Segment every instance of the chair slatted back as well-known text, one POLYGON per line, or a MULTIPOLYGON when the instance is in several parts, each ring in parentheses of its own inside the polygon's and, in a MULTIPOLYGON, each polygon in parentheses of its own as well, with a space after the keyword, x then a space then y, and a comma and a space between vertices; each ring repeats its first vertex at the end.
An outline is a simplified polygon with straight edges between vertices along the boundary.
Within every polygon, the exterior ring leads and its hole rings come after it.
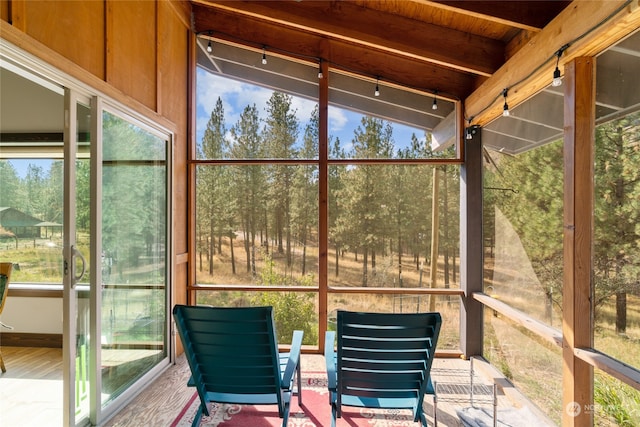
POLYGON ((174 316, 192 373, 194 382, 199 394, 210 392, 229 394, 275 394, 279 396, 281 375, 280 371, 277 342, 272 307, 223 308, 219 307, 185 306, 175 305, 174 316))
POLYGON ((338 338, 337 365, 338 406, 343 394, 368 398, 417 398, 420 407, 427 388, 432 363, 442 321, 439 313, 394 314, 382 313, 369 313, 337 311, 337 334, 338 338))

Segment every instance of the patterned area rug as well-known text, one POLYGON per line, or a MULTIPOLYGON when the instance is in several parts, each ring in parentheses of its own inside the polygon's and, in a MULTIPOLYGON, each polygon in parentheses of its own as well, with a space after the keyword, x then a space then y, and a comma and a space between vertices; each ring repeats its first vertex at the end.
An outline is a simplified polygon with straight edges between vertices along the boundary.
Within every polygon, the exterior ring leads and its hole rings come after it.
MULTIPOLYGON (((299 407, 297 396, 293 396, 288 423, 288 427, 323 427, 330 426, 331 412, 328 396, 326 373, 302 372, 302 405, 299 407)), ((211 403, 209 407, 210 416, 202 419, 201 427, 237 427, 241 426, 262 427, 276 427, 281 426, 282 422, 278 415, 276 406, 234 405, 211 403)), ((414 423, 410 410, 377 410, 343 407, 342 418, 338 419, 337 426, 362 427, 394 427, 415 426, 420 424, 414 423)), ((186 427, 190 426, 197 411, 200 401, 195 393, 170 427, 186 427)))

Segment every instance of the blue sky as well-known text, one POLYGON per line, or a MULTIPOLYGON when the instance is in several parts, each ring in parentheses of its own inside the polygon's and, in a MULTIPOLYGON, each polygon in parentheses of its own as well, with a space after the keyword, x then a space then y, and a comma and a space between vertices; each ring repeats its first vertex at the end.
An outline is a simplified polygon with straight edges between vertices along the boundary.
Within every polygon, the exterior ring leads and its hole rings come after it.
POLYGON ((12 159, 8 161, 13 165, 13 166, 17 174, 21 179, 25 178, 30 164, 36 166, 41 167, 44 174, 48 174, 53 160, 47 159, 12 159))
MULTIPOLYGON (((217 101, 218 97, 222 98, 227 131, 237 123, 245 106, 255 104, 261 119, 265 119, 267 102, 271 96, 272 90, 215 75, 198 68, 197 81, 197 104, 196 133, 197 143, 201 141, 208 121, 217 101)), ((329 111, 329 135, 340 138, 343 148, 347 149, 357 127, 360 123, 362 114, 330 106, 329 111)), ((294 97, 292 101, 292 108, 297 111, 297 116, 300 122, 300 128, 299 139, 303 136, 304 128, 316 103, 299 97, 294 97)), ((410 142, 412 133, 424 140, 424 131, 395 123, 392 131, 397 148, 407 146, 410 142)))
MULTIPOLYGON (((211 74, 198 68, 197 83, 197 100, 196 133, 197 142, 201 142, 205 127, 219 96, 223 101, 227 130, 237 123, 245 106, 255 103, 262 119, 266 116, 265 108, 273 90, 271 90, 211 74)), ((329 106, 329 135, 340 138, 343 148, 348 149, 356 128, 360 123, 362 114, 329 106)), ((299 97, 294 97, 292 103, 300 122, 300 128, 299 139, 303 136, 304 128, 316 103, 299 97)), ((393 131, 396 148, 404 147, 409 144, 413 132, 420 138, 424 140, 424 131, 399 124, 394 124, 393 131)), ((52 161, 43 159, 16 159, 11 161, 20 177, 25 178, 29 163, 42 167, 44 172, 48 173, 52 161)))

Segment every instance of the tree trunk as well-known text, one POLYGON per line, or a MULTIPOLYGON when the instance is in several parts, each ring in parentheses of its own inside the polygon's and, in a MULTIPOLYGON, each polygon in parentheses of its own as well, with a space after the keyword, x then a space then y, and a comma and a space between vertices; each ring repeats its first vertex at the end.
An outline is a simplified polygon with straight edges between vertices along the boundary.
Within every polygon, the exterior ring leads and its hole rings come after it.
MULTIPOLYGON (((439 246, 439 208, 438 204, 439 196, 439 189, 438 172, 437 168, 433 168, 433 185, 432 208, 432 234, 430 269, 430 288, 437 288, 437 266, 439 246)), ((436 295, 429 295, 429 311, 435 311, 435 305, 436 295)))
POLYGON ((283 238, 283 229, 281 208, 277 208, 276 215, 276 227, 277 239, 278 251, 279 255, 284 253, 283 238))
POLYGON ((303 244, 302 253, 302 260, 301 273, 303 277, 306 273, 306 251, 307 247, 306 244, 307 243, 303 244))
POLYGON ((371 273, 374 278, 376 275, 376 252, 377 251, 373 250, 371 252, 371 273))
MULTIPOLYGON (((249 235, 248 231, 243 231, 244 239, 244 245, 246 256, 246 271, 249 272, 251 271, 251 257, 250 248, 249 235)), ((249 228, 247 227, 244 229, 246 230, 249 228)))
POLYGON ((233 236, 230 236, 230 252, 231 258, 232 274, 236 274, 235 258, 234 247, 234 241, 233 236))
POLYGON ((616 295, 616 333, 620 334, 624 334, 626 332, 627 320, 627 292, 617 292, 616 295))
POLYGON ((402 255, 401 238, 399 234, 398 239, 398 244, 397 248, 398 252, 398 281, 400 282, 402 279, 402 255))
POLYGON ((215 240, 213 222, 211 220, 210 235, 208 239, 209 261, 208 269, 210 275, 213 275, 213 257, 215 250, 215 240))
POLYGON ((269 239, 268 222, 267 213, 265 209, 264 224, 265 222, 264 231, 264 245, 265 251, 268 256, 269 253, 269 245, 270 247, 269 239))
POLYGON ((368 283, 368 248, 365 247, 363 250, 363 272, 362 283, 363 287, 366 287, 368 283))

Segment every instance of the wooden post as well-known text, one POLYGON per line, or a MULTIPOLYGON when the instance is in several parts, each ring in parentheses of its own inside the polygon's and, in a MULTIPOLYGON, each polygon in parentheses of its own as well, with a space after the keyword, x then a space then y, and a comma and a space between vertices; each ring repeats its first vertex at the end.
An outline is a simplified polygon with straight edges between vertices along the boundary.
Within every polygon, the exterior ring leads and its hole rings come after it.
POLYGON ((465 140, 464 157, 465 161, 461 168, 460 175, 460 285, 464 293, 460 310, 460 345, 465 358, 483 354, 483 307, 481 303, 473 298, 473 293, 483 291, 483 229, 482 214, 483 198, 482 149, 481 132, 476 132, 470 140, 465 140))
POLYGON ((564 90, 565 94, 564 105, 564 273, 563 294, 563 401, 562 426, 578 426, 593 425, 593 367, 575 356, 575 348, 593 348, 592 261, 594 191, 595 109, 595 58, 580 57, 573 60, 565 67, 564 90))
MULTIPOLYGON (((319 196, 318 226, 319 236, 328 236, 329 231, 328 226, 328 199, 329 195, 328 180, 328 114, 329 92, 329 71, 327 61, 321 61, 320 65, 323 76, 319 81, 319 178, 318 198, 319 196)), ((318 297, 319 315, 319 349, 323 350, 328 321, 327 315, 328 307, 328 243, 327 239, 320 239, 319 244, 319 293, 318 297)))

